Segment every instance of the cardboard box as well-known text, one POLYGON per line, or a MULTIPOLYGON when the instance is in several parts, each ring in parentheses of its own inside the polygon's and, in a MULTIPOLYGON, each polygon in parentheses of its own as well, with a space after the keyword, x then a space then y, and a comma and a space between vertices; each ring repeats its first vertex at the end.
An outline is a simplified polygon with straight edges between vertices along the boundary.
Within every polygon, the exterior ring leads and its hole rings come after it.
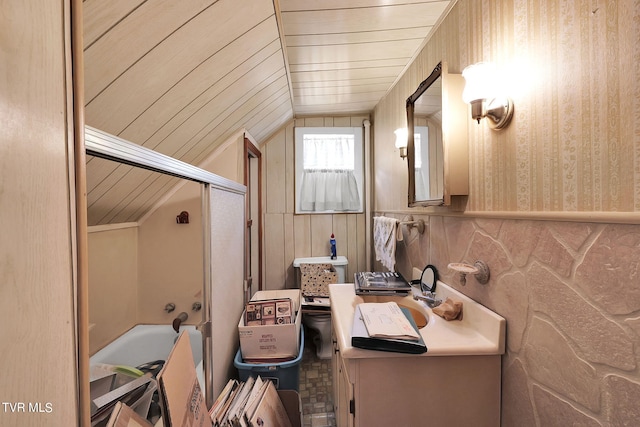
POLYGON ((203 427, 213 427, 205 402, 203 392, 200 388, 193 359, 188 331, 183 331, 179 336, 163 368, 157 377, 163 424, 166 427, 180 427, 184 426, 203 427))
POLYGON ((302 406, 300 397, 297 391, 289 390, 278 390, 278 394, 284 406, 286 412, 293 427, 302 427, 303 423, 302 416, 302 406))
POLYGON ((272 359, 296 358, 299 352, 301 320, 302 313, 300 309, 301 297, 300 289, 288 290, 257 291, 251 301, 272 299, 291 298, 296 314, 294 323, 278 325, 267 325, 245 326, 245 313, 243 312, 238 325, 241 352, 243 359, 250 359, 254 361, 263 359, 267 362, 272 359))

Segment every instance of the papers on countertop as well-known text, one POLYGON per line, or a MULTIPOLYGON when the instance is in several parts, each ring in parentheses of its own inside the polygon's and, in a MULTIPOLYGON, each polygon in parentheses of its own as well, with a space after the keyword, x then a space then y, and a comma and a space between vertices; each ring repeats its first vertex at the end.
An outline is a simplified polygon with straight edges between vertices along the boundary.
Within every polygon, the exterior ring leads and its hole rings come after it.
POLYGON ((419 341, 420 335, 411 324, 396 302, 388 302, 386 303, 364 303, 358 304, 362 318, 367 330, 369 336, 375 338, 399 339, 419 341))
POLYGON ((395 336, 393 338, 379 337, 374 337, 369 334, 361 313, 361 309, 364 304, 358 304, 355 308, 354 313, 354 317, 351 335, 351 343, 353 347, 371 350, 417 354, 421 354, 427 352, 427 348, 425 342, 419 334, 418 329, 414 322, 408 309, 403 307, 399 308, 412 327, 419 338, 404 339, 403 337, 395 336))

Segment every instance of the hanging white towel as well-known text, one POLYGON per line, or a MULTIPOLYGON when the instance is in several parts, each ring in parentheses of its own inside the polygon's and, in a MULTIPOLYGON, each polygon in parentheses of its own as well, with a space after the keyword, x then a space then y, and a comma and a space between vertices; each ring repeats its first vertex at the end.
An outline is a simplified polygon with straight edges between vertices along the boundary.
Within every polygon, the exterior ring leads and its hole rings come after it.
POLYGON ((396 243, 399 235, 401 240, 403 235, 399 233, 399 222, 397 219, 385 217, 374 217, 374 234, 374 248, 376 256, 376 260, 380 261, 389 271, 395 271, 395 264, 396 260, 395 256, 396 248, 396 243))

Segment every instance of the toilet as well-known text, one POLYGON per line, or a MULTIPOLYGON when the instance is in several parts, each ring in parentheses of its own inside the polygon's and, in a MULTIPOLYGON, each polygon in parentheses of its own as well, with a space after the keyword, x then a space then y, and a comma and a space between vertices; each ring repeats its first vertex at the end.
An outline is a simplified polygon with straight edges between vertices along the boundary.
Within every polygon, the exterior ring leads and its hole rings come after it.
MULTIPOLYGON (((317 357, 321 359, 330 359, 332 356, 332 345, 331 336, 332 332, 330 304, 329 296, 325 297, 302 298, 302 321, 305 326, 317 332, 314 341, 317 357)), ((293 263, 295 270, 296 287, 301 288, 301 279, 300 264, 331 264, 335 268, 338 278, 337 283, 345 283, 348 261, 345 256, 338 256, 335 260, 326 255, 325 257, 296 258, 293 263)))

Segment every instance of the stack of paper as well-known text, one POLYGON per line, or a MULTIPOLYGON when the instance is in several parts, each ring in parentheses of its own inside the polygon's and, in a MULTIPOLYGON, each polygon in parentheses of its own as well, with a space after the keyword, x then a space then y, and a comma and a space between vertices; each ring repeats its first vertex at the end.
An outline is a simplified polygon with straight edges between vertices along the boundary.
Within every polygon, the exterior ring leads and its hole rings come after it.
POLYGON ((147 395, 149 399, 156 388, 156 383, 149 374, 143 376, 127 382, 123 385, 118 385, 118 377, 115 373, 99 379, 92 381, 92 394, 98 394, 98 397, 91 396, 91 418, 92 424, 96 425, 102 423, 110 417, 116 403, 121 402, 131 406, 135 405, 147 395))
POLYGON ((262 380, 259 376, 255 379, 250 377, 245 383, 233 379, 229 381, 214 403, 209 412, 213 425, 217 427, 292 427, 291 423, 281 400, 272 382, 262 380))
POLYGON ((394 301, 387 303, 363 303, 356 306, 352 331, 352 346, 362 348, 375 350, 419 354, 426 352, 427 348, 408 309, 399 307, 394 301))
POLYGON ((178 338, 162 370, 158 375, 159 390, 164 427, 181 427, 185 426, 198 427, 293 427, 286 410, 277 390, 271 381, 263 381, 260 377, 256 379, 250 378, 245 382, 240 382, 234 379, 229 380, 225 387, 214 403, 210 410, 206 410, 204 398, 196 376, 188 333, 184 331, 178 338))
POLYGON ((365 303, 359 304, 361 315, 367 329, 369 336, 379 338, 390 338, 412 340, 418 341, 421 335, 413 327, 396 302, 389 302, 387 303, 365 303))
POLYGON ((355 291, 356 295, 394 295, 399 296, 408 295, 411 290, 411 286, 399 272, 358 272, 354 274, 355 284, 355 291))

